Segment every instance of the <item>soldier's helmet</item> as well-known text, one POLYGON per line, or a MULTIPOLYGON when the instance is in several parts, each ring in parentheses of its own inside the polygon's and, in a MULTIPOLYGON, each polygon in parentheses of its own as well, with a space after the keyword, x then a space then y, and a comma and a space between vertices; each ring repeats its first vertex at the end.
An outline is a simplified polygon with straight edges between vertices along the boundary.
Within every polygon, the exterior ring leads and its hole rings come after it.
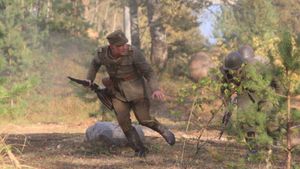
POLYGON ((240 68, 244 62, 244 58, 242 56, 239 52, 232 52, 230 53, 225 57, 223 67, 224 70, 236 70, 240 68))
POLYGON ((254 60, 255 55, 254 52, 253 48, 249 45, 242 45, 244 46, 240 47, 238 51, 242 56, 245 60, 246 61, 252 62, 250 61, 254 60))

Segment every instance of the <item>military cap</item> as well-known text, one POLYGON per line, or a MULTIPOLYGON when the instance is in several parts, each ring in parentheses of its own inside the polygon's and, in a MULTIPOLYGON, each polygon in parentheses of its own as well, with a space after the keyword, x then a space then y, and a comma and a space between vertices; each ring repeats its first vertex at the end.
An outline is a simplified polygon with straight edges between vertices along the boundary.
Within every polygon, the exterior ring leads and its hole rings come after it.
POLYGON ((127 43, 128 41, 128 40, 125 35, 121 30, 117 30, 111 33, 106 37, 109 43, 109 44, 114 45, 123 45, 127 43))

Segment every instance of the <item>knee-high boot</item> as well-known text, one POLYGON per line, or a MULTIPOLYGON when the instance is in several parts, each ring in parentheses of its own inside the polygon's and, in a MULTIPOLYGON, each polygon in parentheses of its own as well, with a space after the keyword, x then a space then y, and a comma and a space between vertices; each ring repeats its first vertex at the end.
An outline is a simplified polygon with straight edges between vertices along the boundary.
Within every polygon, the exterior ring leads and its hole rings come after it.
POLYGON ((135 155, 141 157, 145 157, 146 153, 148 153, 148 149, 145 147, 138 134, 135 128, 133 127, 131 127, 131 129, 125 132, 124 133, 128 141, 130 147, 135 151, 135 155))
POLYGON ((149 126, 149 128, 153 129, 153 130, 158 132, 166 141, 169 145, 174 145, 176 141, 175 136, 167 127, 159 123, 156 124, 152 126, 149 126))

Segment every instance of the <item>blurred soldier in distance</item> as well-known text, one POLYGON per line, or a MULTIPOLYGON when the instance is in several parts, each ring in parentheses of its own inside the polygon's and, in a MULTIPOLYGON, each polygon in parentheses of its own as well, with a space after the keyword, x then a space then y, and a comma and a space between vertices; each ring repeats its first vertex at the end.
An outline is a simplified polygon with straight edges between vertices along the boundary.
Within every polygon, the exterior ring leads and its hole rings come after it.
POLYGON ((255 56, 254 51, 250 45, 244 45, 236 51, 229 53, 225 58, 223 64, 220 68, 220 70, 223 76, 222 83, 221 92, 224 97, 225 104, 229 107, 229 111, 233 111, 234 104, 237 108, 237 118, 239 126, 252 153, 257 152, 257 146, 256 141, 257 135, 262 134, 262 130, 267 129, 267 134, 275 140, 277 135, 276 134, 279 130, 278 120, 276 116, 276 108, 278 104, 275 95, 275 91, 278 92, 278 84, 272 74, 270 66, 266 60, 255 56), (262 118, 266 116, 266 122, 264 125, 259 118, 262 118))

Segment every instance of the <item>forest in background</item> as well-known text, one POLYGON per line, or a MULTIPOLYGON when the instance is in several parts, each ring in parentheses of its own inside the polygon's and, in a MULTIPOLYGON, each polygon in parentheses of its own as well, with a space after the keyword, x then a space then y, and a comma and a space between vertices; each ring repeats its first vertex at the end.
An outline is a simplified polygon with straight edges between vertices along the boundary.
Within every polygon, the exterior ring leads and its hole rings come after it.
MULTIPOLYGON (((159 75, 162 86, 167 93, 177 99, 170 106, 170 115, 177 120, 188 120, 190 112, 186 110, 191 108, 194 99, 199 97, 199 90, 204 90, 203 85, 208 82, 203 79, 196 83, 192 75, 189 65, 196 54, 210 58, 207 65, 203 65, 205 69, 219 66, 228 52, 237 49, 242 44, 248 44, 252 45, 257 55, 267 58, 274 58, 274 63, 292 65, 288 68, 293 68, 293 64, 285 63, 292 59, 280 60, 282 52, 278 46, 282 38, 282 32, 287 31, 292 37, 294 47, 297 42, 297 36, 300 32, 300 0, 263 0, 212 1, 198 0, 164 0, 160 1, 144 0, 121 1, 101 0, 0 0, 0 108, 1 126, 10 123, 34 123, 38 122, 49 123, 61 123, 79 121, 92 117, 102 118, 102 110, 94 96, 90 91, 76 87, 68 82, 67 76, 84 78, 89 64, 95 50, 99 46, 106 45, 106 35, 114 30, 119 29, 126 31, 128 22, 124 17, 126 9, 130 9, 131 23, 131 40, 132 44, 140 47, 147 58, 159 75), (202 21, 198 19, 205 10, 211 10, 211 15, 216 18, 212 32, 217 43, 211 44, 201 33, 199 29, 202 21), (220 8, 219 13, 210 9, 214 7, 220 8)), ((294 87, 290 96, 295 97, 300 93, 299 77, 297 73, 291 74, 294 87)), ((197 104, 210 104, 209 100, 216 98, 204 98, 197 104)), ((291 116, 297 120, 300 116, 296 113, 291 116)), ((97 79, 97 84, 102 80, 97 79)), ((197 117, 193 120, 197 123, 197 117)))
MULTIPOLYGON (((66 79, 67 75, 77 76, 81 78, 85 78, 85 72, 95 49, 99 46, 107 44, 105 37, 110 32, 117 29, 124 29, 124 11, 125 1, 64 1, 60 0, 48 1, 23 1, 19 0, 13 1, 1 1, 1 30, 1 91, 3 99, 1 103, 0 111, 1 116, 14 119, 18 117, 26 117, 33 113, 39 114, 43 112, 47 114, 54 114, 60 112, 64 115, 73 106, 60 102, 70 95, 71 91, 67 92, 71 88, 66 79), (53 107, 57 108, 62 107, 60 110, 53 110, 53 107), (69 109, 63 106, 68 105, 69 109), (58 104, 60 106, 52 106, 58 104)), ((163 42, 166 45, 158 45, 157 47, 169 45, 164 49, 163 64, 169 66, 164 66, 160 65, 157 70, 179 78, 188 75, 187 65, 191 55, 205 48, 205 43, 199 31, 197 17, 201 8, 201 3, 195 3, 199 6, 195 10, 193 2, 169 1, 162 1, 163 13, 161 14, 163 19, 158 21, 165 31, 163 42), (168 70, 159 70, 163 67, 168 70), (176 12, 172 9, 177 8, 176 12)), ((151 37, 149 27, 146 2, 141 1, 139 5, 138 18, 140 35, 139 36, 141 48, 150 61, 151 59, 151 37)), ((83 101, 91 101, 95 102, 95 99, 87 99, 83 101)), ((157 65, 152 58, 154 66, 157 65)), ((162 56, 159 52, 156 56, 162 56)), ((159 58, 156 62, 160 62, 159 58)))
POLYGON ((158 72, 164 73, 175 79, 179 78, 188 79, 190 75, 188 66, 192 56, 199 52, 204 52, 218 64, 229 51, 238 48, 240 44, 249 44, 253 46, 257 54, 266 57, 270 51, 274 51, 281 30, 288 29, 295 34, 299 33, 299 3, 291 0, 283 2, 275 0, 246 2, 241 0, 236 3, 224 3, 214 4, 207 1, 195 1, 165 0, 157 4, 151 4, 147 1, 137 1, 135 5, 125 1, 109 1, 85 0, 81 1, 53 0, 44 1, 36 0, 25 1, 21 0, 8 1, 2 0, 1 5, 0 43, 1 47, 1 87, 2 99, 0 111, 2 115, 14 116, 20 113, 24 115, 28 113, 28 103, 29 99, 25 99, 26 94, 32 96, 32 92, 38 95, 52 96, 53 92, 46 93, 51 90, 48 85, 63 83, 54 77, 62 72, 76 76, 84 77, 84 70, 76 72, 76 66, 70 67, 54 67, 73 60, 81 69, 86 69, 96 48, 107 43, 105 38, 108 33, 118 29, 124 29, 124 7, 138 8, 137 13, 136 30, 138 37, 136 41, 133 37, 133 43, 141 48, 158 72), (214 14, 218 21, 214 25, 214 35, 217 40, 217 44, 209 44, 199 30, 200 21, 199 17, 204 10, 209 10, 211 6, 221 7, 222 12, 212 12, 212 17, 214 14), (150 5, 153 10, 161 9, 151 18, 150 5), (152 42, 151 39, 161 39, 161 42, 152 42), (162 31, 151 34, 151 29, 162 31), (58 62, 51 65, 50 62, 58 62))

